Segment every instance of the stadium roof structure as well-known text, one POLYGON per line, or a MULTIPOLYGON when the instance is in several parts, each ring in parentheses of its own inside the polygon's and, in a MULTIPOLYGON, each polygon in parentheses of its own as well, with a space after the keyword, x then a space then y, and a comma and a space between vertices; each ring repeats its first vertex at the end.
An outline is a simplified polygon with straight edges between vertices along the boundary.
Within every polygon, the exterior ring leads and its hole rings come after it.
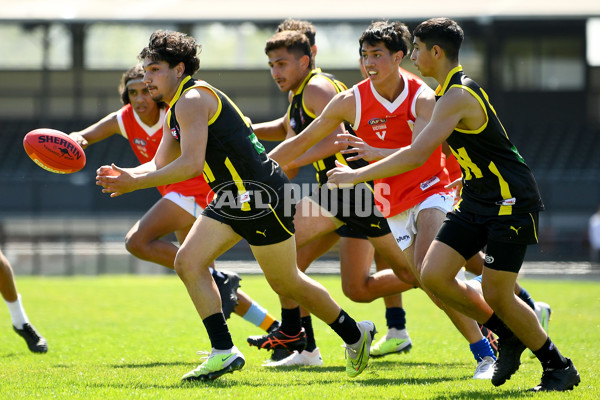
POLYGON ((176 21, 184 22, 239 21, 271 22, 290 17, 313 21, 374 20, 384 18, 406 21, 441 16, 459 19, 474 19, 483 21, 498 19, 532 18, 553 19, 592 17, 600 16, 600 1, 588 0, 549 1, 545 0, 463 0, 459 2, 444 0, 412 1, 385 0, 372 3, 354 0, 303 0, 299 2, 288 0, 222 0, 216 1, 194 0, 0 0, 0 21, 49 21, 75 22, 98 21, 176 21))

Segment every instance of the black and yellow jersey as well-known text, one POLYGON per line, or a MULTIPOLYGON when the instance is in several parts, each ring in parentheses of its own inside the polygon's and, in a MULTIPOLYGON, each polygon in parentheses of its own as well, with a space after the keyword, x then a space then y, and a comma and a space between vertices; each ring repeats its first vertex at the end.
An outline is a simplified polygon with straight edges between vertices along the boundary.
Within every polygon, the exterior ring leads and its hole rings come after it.
POLYGON ((249 211, 255 209, 257 205, 264 207, 264 203, 271 203, 273 195, 280 196, 283 192, 285 183, 289 181, 277 163, 268 157, 263 146, 258 140, 253 131, 250 124, 239 109, 225 94, 203 81, 193 79, 188 75, 180 85, 175 95, 171 101, 166 120, 171 133, 176 140, 180 141, 180 129, 177 119, 177 102, 183 93, 193 88, 205 88, 214 93, 218 100, 218 110, 208 122, 208 136, 203 173, 205 179, 217 196, 230 205, 234 203, 238 204, 241 211, 249 211))
POLYGON ((461 168, 463 177, 462 199, 457 208, 483 215, 507 215, 540 211, 544 209, 535 178, 516 148, 510 141, 505 130, 489 100, 488 96, 478 84, 463 73, 462 67, 458 66, 449 72, 443 85, 436 89, 436 100, 453 88, 460 88, 469 92, 480 104, 486 115, 486 121, 478 130, 465 130, 456 128, 448 138, 447 141, 461 168))
MULTIPOLYGON (((303 131, 317 116, 306 108, 303 97, 304 90, 309 81, 316 77, 330 81, 339 93, 347 89, 343 83, 330 74, 324 73, 318 68, 311 71, 299 88, 293 95, 288 111, 288 117, 291 129, 297 134, 303 131)), ((326 183, 328 178, 326 174, 330 169, 335 168, 335 160, 354 169, 370 164, 362 159, 354 161, 349 161, 345 160, 352 155, 343 155, 338 153, 313 163, 317 173, 316 175, 319 185, 326 183)), ((355 134, 350 125, 346 122, 345 127, 350 134, 355 134)))

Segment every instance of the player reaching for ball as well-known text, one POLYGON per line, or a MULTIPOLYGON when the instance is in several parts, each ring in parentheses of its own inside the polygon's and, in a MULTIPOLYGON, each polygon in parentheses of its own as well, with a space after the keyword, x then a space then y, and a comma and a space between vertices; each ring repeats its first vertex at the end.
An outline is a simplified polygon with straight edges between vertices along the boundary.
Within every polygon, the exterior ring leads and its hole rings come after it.
POLYGON ((580 376, 572 361, 563 356, 539 323, 533 310, 515 296, 514 288, 528 245, 538 243, 538 213, 544 209, 535 178, 516 148, 510 141, 504 127, 484 90, 464 73, 459 61, 459 51, 464 38, 463 30, 456 22, 447 18, 433 18, 419 24, 414 31, 411 59, 423 76, 433 77, 439 84, 436 94, 436 103, 431 120, 414 142, 379 161, 357 170, 352 170, 339 166, 328 173, 330 184, 345 184, 405 173, 421 165, 440 144, 446 140, 462 169, 462 183, 461 200, 457 207, 449 213, 427 252, 421 272, 422 283, 444 301, 499 334, 499 355, 491 382, 496 386, 504 384, 519 369, 521 353, 528 347, 540 361, 543 371, 540 383, 532 391, 563 391, 572 389, 580 383, 580 376), (470 258, 485 247, 486 251, 482 282, 483 295, 454 279, 454 273, 470 258))
POLYGON ((6 303, 11 317, 13 328, 26 342, 30 351, 37 353, 46 353, 48 349, 46 339, 40 335, 30 322, 23 306, 21 296, 17 291, 12 268, 8 260, 0 249, 0 292, 6 303))
MULTIPOLYGON (((140 259, 156 263, 173 270, 177 246, 161 238, 173 232, 180 244, 182 243, 194 222, 206 206, 210 189, 202 175, 182 182, 157 187, 163 197, 138 221, 134 225, 126 235, 126 247, 129 252, 140 259)), ((111 113, 96 123, 78 132, 73 132, 69 135, 84 148, 118 133, 129 141, 132 149, 141 163, 149 162, 154 156, 162 137, 162 124, 167 107, 163 102, 158 103, 153 100, 142 80, 144 72, 141 65, 136 65, 123 74, 119 90, 123 107, 117 111, 111 113)), ((224 314, 228 319, 232 311, 268 332, 278 327, 280 323, 268 312, 239 288, 240 277, 235 273, 216 270, 211 263, 211 272, 222 298, 224 314)))
POLYGON ((279 165, 267 156, 265 149, 256 137, 249 122, 238 108, 224 93, 204 81, 191 78, 199 67, 198 46, 193 38, 180 32, 156 31, 140 54, 145 71, 144 79, 153 98, 170 102, 169 112, 165 119, 162 141, 153 160, 135 168, 120 168, 115 165, 98 171, 97 182, 112 197, 133 191, 180 181, 203 173, 216 196, 196 221, 178 252, 175 262, 176 271, 184 283, 208 334, 213 349, 202 364, 183 376, 183 380, 212 380, 226 373, 241 369, 245 363, 244 357, 234 344, 222 311, 221 303, 208 269, 213 260, 243 238, 247 241, 269 284, 276 292, 291 298, 328 324, 346 344, 346 372, 351 378, 359 375, 368 364, 370 345, 375 333, 375 325, 370 321, 357 322, 338 305, 323 286, 297 269, 294 235, 294 206, 284 201, 289 182, 279 165))

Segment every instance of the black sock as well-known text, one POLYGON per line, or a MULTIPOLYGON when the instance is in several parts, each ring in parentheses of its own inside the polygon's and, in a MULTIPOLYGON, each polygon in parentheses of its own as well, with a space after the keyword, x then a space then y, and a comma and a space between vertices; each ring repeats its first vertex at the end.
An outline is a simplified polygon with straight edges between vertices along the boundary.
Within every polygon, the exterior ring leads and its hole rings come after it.
POLYGON ((406 315, 405 310, 401 307, 390 307, 386 309, 385 315, 388 328, 393 328, 401 330, 406 328, 406 315))
POLYGON ((514 335, 512 331, 498 318, 494 312, 489 319, 489 320, 482 324, 496 334, 500 338, 508 338, 514 335))
POLYGON ((341 310, 339 315, 333 323, 329 325, 343 340, 346 344, 354 344, 358 342, 361 338, 361 334, 360 330, 357 325, 355 320, 350 317, 344 310, 341 310))
POLYGON ((281 324, 279 330, 287 334, 288 335, 293 336, 299 333, 301 329, 302 325, 301 324, 300 307, 299 306, 292 309, 286 309, 282 308, 281 314, 282 318, 281 324))
POLYGON ((312 320, 310 315, 301 318, 302 327, 305 329, 306 335, 306 341, 307 339, 305 350, 311 352, 315 350, 317 346, 316 345, 312 324, 312 320))
POLYGON ((535 310, 535 304, 533 300, 527 291, 527 290, 521 287, 518 297, 525 302, 528 306, 534 310, 535 310))
POLYGON ((233 347, 232 339, 223 313, 219 312, 208 317, 203 320, 207 332, 212 346, 214 349, 221 350, 227 350, 233 347))
POLYGON ((532 352, 540 361, 544 369, 548 368, 557 369, 561 369, 565 368, 568 364, 567 360, 565 359, 554 344, 548 336, 546 341, 543 346, 539 349, 532 352))

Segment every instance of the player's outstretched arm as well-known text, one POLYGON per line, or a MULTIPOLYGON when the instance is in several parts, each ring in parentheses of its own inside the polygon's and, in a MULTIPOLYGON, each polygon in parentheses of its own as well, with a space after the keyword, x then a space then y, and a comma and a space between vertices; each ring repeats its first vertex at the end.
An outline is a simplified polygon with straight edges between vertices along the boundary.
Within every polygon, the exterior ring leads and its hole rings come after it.
POLYGON ((440 99, 435 108, 431 120, 417 137, 411 145, 400 149, 388 157, 364 167, 349 171, 345 168, 337 167, 328 172, 328 183, 339 185, 344 184, 350 184, 393 176, 409 171, 423 165, 436 148, 442 144, 454 130, 465 114, 464 108, 465 104, 455 95, 454 99, 450 97, 440 99))
POLYGON ((165 132, 167 128, 163 128, 163 139, 153 160, 136 168, 124 169, 111 165, 114 175, 105 176, 97 175, 97 184, 103 187, 103 193, 109 193, 113 197, 136 190, 165 185, 186 180, 201 174, 203 169, 208 132, 208 122, 211 116, 216 112, 218 105, 217 100, 213 93, 203 89, 187 91, 178 102, 178 119, 180 130, 180 141, 178 142, 165 132), (151 170, 143 170, 147 167, 151 170))
POLYGON ((99 121, 88 127, 80 131, 70 133, 69 135, 84 149, 90 145, 101 141, 115 134, 120 133, 120 128, 118 123, 117 112, 113 112, 103 118, 99 121))
MULTIPOLYGON (((299 134, 291 138, 285 140, 269 153, 269 157, 275 160, 281 165, 286 165, 297 159, 313 146, 336 130, 339 129, 342 123, 347 120, 346 116, 348 107, 345 97, 347 92, 342 92, 334 97, 327 105, 321 114, 307 127, 299 134)), ((334 137, 331 137, 331 145, 335 142, 334 137)))

